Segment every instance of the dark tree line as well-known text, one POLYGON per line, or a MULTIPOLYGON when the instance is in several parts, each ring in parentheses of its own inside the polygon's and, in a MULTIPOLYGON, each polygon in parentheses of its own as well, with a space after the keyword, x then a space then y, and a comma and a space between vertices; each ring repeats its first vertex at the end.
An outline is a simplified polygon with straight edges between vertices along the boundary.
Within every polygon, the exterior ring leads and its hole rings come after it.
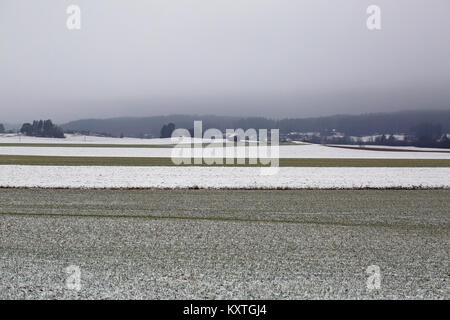
POLYGON ((398 139, 392 134, 382 134, 372 138, 372 139, 363 141, 361 137, 357 138, 349 136, 333 136, 328 132, 324 132, 318 135, 300 139, 301 140, 312 143, 331 144, 369 145, 398 146, 412 146, 423 147, 446 148, 450 148, 450 140, 442 129, 442 125, 438 123, 432 123, 424 122, 410 128, 404 139, 398 139))
POLYGON ((429 142, 437 140, 442 137, 442 125, 440 124, 426 123, 421 123, 411 128, 411 131, 414 135, 417 141, 426 143, 429 142))
POLYGON ((171 123, 167 124, 166 126, 166 124, 161 128, 160 137, 163 138, 169 138, 171 137, 173 132, 175 129, 175 125, 174 123, 171 123))
POLYGON ((65 138, 64 133, 62 129, 54 124, 53 124, 51 120, 35 120, 32 124, 28 123, 24 123, 21 128, 20 132, 28 136, 42 137, 55 138, 65 138))
POLYGON ((224 132, 227 129, 234 129, 241 128, 245 130, 250 128, 259 129, 280 129, 280 134, 287 134, 293 132, 331 132, 333 129, 347 136, 362 136, 380 134, 402 133, 409 134, 411 128, 425 122, 430 123, 441 123, 443 132, 450 133, 450 110, 441 110, 439 111, 406 111, 402 112, 355 115, 344 115, 314 118, 292 119, 269 119, 261 117, 252 117, 248 118, 227 116, 199 115, 176 115, 135 118, 89 119, 76 121, 63 125, 64 131, 77 131, 106 132, 114 136, 118 136, 122 133, 129 137, 136 137, 145 135, 160 136, 162 124, 175 123, 177 128, 191 129, 195 120, 203 120, 203 129, 216 128, 224 132))
POLYGON ((4 133, 5 132, 5 128, 3 124, 1 122, 0 125, 0 133, 4 133))
POLYGON ((439 147, 448 148, 450 147, 450 143, 446 133, 443 133, 442 126, 441 124, 437 124, 429 123, 425 122, 417 125, 411 128, 411 132, 413 133, 415 138, 414 145, 420 147, 439 147))

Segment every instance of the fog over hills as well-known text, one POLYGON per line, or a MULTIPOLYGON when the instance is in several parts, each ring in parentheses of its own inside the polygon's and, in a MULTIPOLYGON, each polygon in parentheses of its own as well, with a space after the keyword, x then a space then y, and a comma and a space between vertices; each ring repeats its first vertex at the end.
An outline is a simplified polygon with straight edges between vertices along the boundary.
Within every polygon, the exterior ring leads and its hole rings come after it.
MULTIPOLYGON (((450 44, 446 30, 450 30, 450 2, 446 0, 433 0, 430 6, 423 0, 379 0, 375 3, 382 8, 382 30, 372 31, 366 27, 367 9, 372 2, 357 0, 336 1, 322 0, 297 1, 285 0, 206 1, 160 0, 144 1, 98 0, 56 1, 0 0, 0 122, 19 123, 40 118, 62 123, 75 119, 134 116, 139 117, 173 114, 193 114, 238 115, 244 117, 260 116, 280 119, 284 117, 324 117, 335 114, 354 114, 398 111, 411 109, 432 110, 448 108, 450 104, 450 44), (79 4, 83 22, 80 30, 69 30, 66 26, 68 4, 79 4)), ((137 130, 149 130, 147 125, 137 130)))
POLYGON ((203 120, 203 129, 214 128, 222 130, 240 128, 246 129, 251 128, 279 128, 282 133, 295 132, 304 132, 332 130, 334 129, 347 135, 368 135, 380 133, 408 133, 412 127, 422 123, 441 124, 443 132, 450 132, 450 110, 437 110, 433 111, 404 111, 392 113, 378 113, 355 115, 338 115, 299 119, 289 118, 277 120, 260 117, 247 117, 204 115, 176 115, 145 117, 129 117, 105 119, 86 119, 69 122, 61 126, 67 131, 86 131, 110 134, 114 136, 124 135, 137 137, 145 135, 159 136, 161 128, 166 123, 173 122, 179 128, 191 129, 195 120, 203 120))

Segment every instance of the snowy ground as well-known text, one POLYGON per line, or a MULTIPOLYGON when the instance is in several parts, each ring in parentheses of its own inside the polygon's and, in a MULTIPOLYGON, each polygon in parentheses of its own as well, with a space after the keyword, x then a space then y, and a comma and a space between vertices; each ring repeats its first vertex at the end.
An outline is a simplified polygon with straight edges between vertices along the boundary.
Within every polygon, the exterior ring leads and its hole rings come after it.
POLYGON ((137 144, 148 145, 169 144, 173 144, 171 138, 157 138, 151 139, 129 138, 100 137, 94 136, 77 135, 73 134, 67 134, 65 139, 48 138, 44 138, 24 136, 16 134, 0 134, 0 143, 40 143, 63 144, 78 144, 82 143, 91 144, 137 144))
MULTIPOLYGON (((63 147, 27 146, 22 147, 14 146, 0 146, 0 155, 19 155, 42 156, 68 156, 75 157, 80 156, 93 157, 171 157, 173 150, 170 148, 115 148, 114 145, 149 145, 156 146, 160 145, 177 144, 171 138, 163 139, 116 138, 75 135, 68 134, 66 139, 41 138, 22 136, 14 134, 0 134, 0 143, 19 143, 28 144, 32 143, 49 144, 57 144, 68 145, 63 147), (71 147, 70 144, 84 144, 89 145, 93 144, 110 145, 112 147, 91 147, 87 148, 79 147, 71 147)), ((446 153, 441 149, 419 148, 407 147, 411 152, 378 151, 366 150, 334 148, 321 145, 300 143, 297 145, 283 145, 279 146, 280 158, 349 158, 404 159, 450 159, 450 153, 446 153), (420 151, 437 151, 435 152, 414 152, 415 150, 420 151)), ((210 143, 210 140, 196 139, 191 141, 197 143, 210 143)), ((190 143, 191 138, 184 138, 185 139, 177 142, 179 143, 190 143)), ((215 154, 220 154, 219 150, 224 149, 214 148, 215 154)), ((382 148, 389 149, 389 147, 381 146, 377 147, 382 148)), ((394 147, 397 149, 402 149, 402 147, 394 147)), ((266 154, 264 149, 261 154, 266 154)), ((223 141, 216 140, 215 143, 223 141)))
MULTIPOLYGON (((84 187, 88 188, 127 187, 197 187, 214 188, 228 187, 237 188, 274 188, 279 187, 308 188, 415 187, 450 187, 450 168, 281 168, 277 174, 272 176, 261 176, 261 168, 185 167, 97 167, 19 166, 5 165, 0 167, 0 186, 21 187, 84 187)), ((62 143, 68 146, 60 147, 0 146, 0 155, 56 156, 77 157, 171 157, 176 149, 168 148, 69 147, 71 143, 102 144, 141 144, 154 145, 171 143, 171 139, 147 139, 88 137, 69 134, 67 139, 51 139, 0 135, 0 143, 15 143, 19 138, 21 143, 62 143)), ((311 144, 279 145, 280 158, 319 158, 348 159, 355 158, 378 159, 450 159, 450 153, 436 152, 399 152, 346 149, 311 144)), ((220 155, 223 149, 214 148, 214 153, 209 152, 208 157, 220 155)), ((178 152, 177 156, 183 155, 178 152)))
MULTIPOLYGON (((386 159, 450 159, 450 153, 428 152, 401 152, 377 151, 336 148, 319 145, 311 144, 309 145, 283 145, 279 146, 279 150, 280 158, 363 158, 386 159)), ((97 157, 171 157, 172 153, 175 152, 173 148, 114 148, 102 147, 98 148, 94 147, 85 148, 81 147, 13 147, 6 147, 0 146, 0 155, 18 155, 41 156, 65 156, 76 157, 80 156, 97 157)), ((211 148, 210 152, 214 152, 215 155, 226 154, 223 148, 211 148)), ((266 155, 267 150, 261 147, 260 154, 266 155)), ((240 148, 245 151, 245 146, 240 148)), ((268 151, 270 155, 270 147, 268 151)))
POLYGON ((203 188, 276 188, 280 187, 299 188, 358 188, 371 187, 375 188, 398 187, 450 187, 450 168, 367 168, 339 167, 335 168, 321 167, 281 167, 276 175, 261 175, 261 168, 249 167, 116 167, 80 166, 76 167, 66 166, 16 166, 5 165, 0 167, 0 187, 58 187, 91 188, 180 188, 199 186, 203 188))
POLYGON ((0 190, 0 299, 328 299, 449 299, 449 190, 285 190, 279 191, 209 190, 35 190, 0 190), (71 290, 64 284, 71 274, 65 270, 70 264, 80 268, 80 291, 71 290), (369 290, 366 285, 370 275, 366 270, 373 265, 379 266, 381 280, 379 289, 369 290))
POLYGON ((403 150, 422 151, 449 152, 450 152, 450 149, 440 148, 426 148, 411 146, 395 146, 375 145, 347 145, 331 144, 328 146, 333 146, 349 148, 358 148, 362 147, 363 148, 384 149, 403 150))

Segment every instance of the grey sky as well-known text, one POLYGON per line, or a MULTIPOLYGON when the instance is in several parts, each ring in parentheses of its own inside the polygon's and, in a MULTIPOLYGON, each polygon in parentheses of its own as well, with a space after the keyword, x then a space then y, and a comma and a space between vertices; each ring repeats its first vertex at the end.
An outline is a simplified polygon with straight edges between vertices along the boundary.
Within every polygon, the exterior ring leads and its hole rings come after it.
POLYGON ((19 122, 36 118, 51 118, 59 122, 89 117, 142 116, 178 113, 187 114, 198 113, 277 117, 300 117, 342 113, 356 113, 413 109, 450 109, 450 1, 446 0, 307 0, 54 0, 0 0, 0 122, 19 122), (82 12, 82 30, 69 32, 66 27, 66 7, 71 4, 79 5, 82 12), (369 31, 366 27, 366 8, 371 4, 380 5, 382 12, 382 31, 369 31))

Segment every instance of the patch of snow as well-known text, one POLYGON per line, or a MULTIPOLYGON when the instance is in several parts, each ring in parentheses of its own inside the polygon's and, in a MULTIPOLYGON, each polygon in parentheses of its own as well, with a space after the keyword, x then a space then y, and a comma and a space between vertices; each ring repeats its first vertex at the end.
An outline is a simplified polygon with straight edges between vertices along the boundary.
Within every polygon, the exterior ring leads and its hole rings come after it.
POLYGON ((0 167, 0 187, 34 187, 111 188, 179 188, 191 187, 214 188, 276 188, 280 187, 301 188, 354 188, 371 187, 375 188, 398 187, 450 187, 450 168, 360 168, 300 167, 296 168, 286 167, 280 168, 278 174, 267 176, 260 175, 260 168, 250 167, 130 167, 84 166, 80 167, 62 166, 13 166, 5 165, 0 167))
MULTIPOLYGON (((279 146, 280 154, 280 158, 356 158, 379 159, 450 159, 450 153, 428 152, 395 152, 336 148, 313 144, 307 145, 283 145, 279 146)), ((0 147, 0 155, 16 155, 39 156, 65 156, 76 157, 80 156, 87 157, 171 157, 173 149, 169 148, 101 148, 91 147, 87 148, 79 147, 30 147, 0 147)), ((220 148, 210 148, 208 154, 220 155, 220 148)), ((265 155, 266 153, 264 149, 260 149, 260 154, 265 155)))
MULTIPOLYGON (((18 134, 0 134, 0 143, 25 143, 62 144, 113 144, 122 144, 151 145, 172 144, 176 143, 170 138, 155 138, 151 139, 129 138, 126 137, 122 138, 111 137, 89 136, 74 134, 65 134, 66 138, 64 139, 51 138, 31 137, 18 134)), ((192 139, 194 143, 210 142, 210 140, 196 139, 192 139)), ((191 143, 191 138, 185 138, 181 143, 191 143)))
POLYGON ((384 149, 396 149, 403 150, 422 151, 427 151, 446 152, 450 152, 450 149, 440 148, 427 148, 411 146, 395 146, 375 145, 347 145, 331 144, 328 146, 337 146, 349 148, 358 148, 363 147, 363 148, 384 149))

